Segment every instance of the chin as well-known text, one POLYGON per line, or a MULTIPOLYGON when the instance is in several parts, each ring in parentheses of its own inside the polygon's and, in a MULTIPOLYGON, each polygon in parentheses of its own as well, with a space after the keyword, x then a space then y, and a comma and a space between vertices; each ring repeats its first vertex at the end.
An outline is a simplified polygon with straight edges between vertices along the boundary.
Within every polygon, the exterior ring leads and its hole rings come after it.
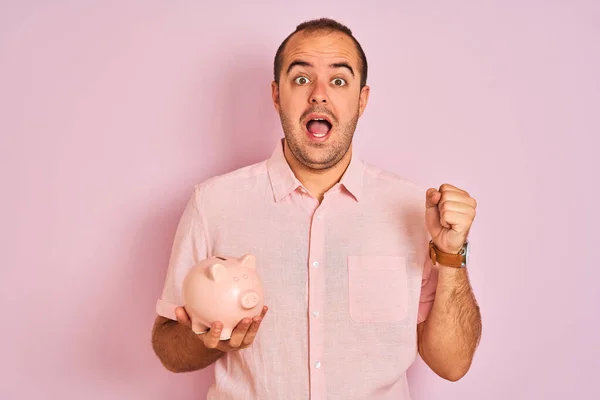
POLYGON ((299 160, 302 164, 311 169, 316 170, 326 170, 331 168, 335 166, 339 161, 337 155, 331 153, 331 150, 328 151, 324 149, 320 151, 314 148, 312 149, 304 149, 300 150, 300 155, 299 160))

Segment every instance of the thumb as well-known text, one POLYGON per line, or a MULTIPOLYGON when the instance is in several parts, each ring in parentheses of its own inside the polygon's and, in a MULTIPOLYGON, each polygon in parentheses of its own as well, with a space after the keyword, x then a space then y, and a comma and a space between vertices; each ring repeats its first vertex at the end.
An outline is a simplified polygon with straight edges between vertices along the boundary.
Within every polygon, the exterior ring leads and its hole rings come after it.
POLYGON ((438 207, 439 202, 441 198, 441 192, 435 189, 431 188, 426 193, 426 208, 425 213, 426 225, 429 232, 432 238, 436 237, 442 229, 442 226, 440 222, 440 215, 438 207))
POLYGON ((191 326, 191 321, 184 307, 178 306, 175 310, 175 314, 178 322, 184 325, 192 327, 191 326))
POLYGON ((432 207, 437 206, 441 198, 441 192, 434 188, 431 188, 427 190, 426 195, 426 206, 428 209, 432 207))

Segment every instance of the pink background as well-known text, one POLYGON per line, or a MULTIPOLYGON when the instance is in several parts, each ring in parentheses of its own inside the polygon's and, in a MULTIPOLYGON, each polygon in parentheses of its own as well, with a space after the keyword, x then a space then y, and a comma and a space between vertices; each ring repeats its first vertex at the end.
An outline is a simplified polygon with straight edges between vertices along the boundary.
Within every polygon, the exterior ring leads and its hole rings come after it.
POLYGON ((349 24, 365 48, 370 66, 371 99, 356 135, 357 147, 365 158, 429 187, 449 182, 468 189, 479 202, 479 212, 472 232, 473 254, 471 276, 484 317, 484 337, 469 375, 455 384, 440 380, 419 361, 410 372, 414 399, 597 399, 600 364, 598 172, 600 120, 600 3, 593 1, 478 1, 377 3, 345 2, 336 5, 321 1, 288 3, 157 1, 55 2, 3 1, 0 6, 0 209, 2 258, 0 296, 2 310, 0 391, 2 399, 203 399, 213 369, 178 376, 163 369, 150 348, 150 331, 177 220, 194 182, 268 157, 281 131, 270 97, 272 59, 279 42, 302 20, 327 15, 349 24))

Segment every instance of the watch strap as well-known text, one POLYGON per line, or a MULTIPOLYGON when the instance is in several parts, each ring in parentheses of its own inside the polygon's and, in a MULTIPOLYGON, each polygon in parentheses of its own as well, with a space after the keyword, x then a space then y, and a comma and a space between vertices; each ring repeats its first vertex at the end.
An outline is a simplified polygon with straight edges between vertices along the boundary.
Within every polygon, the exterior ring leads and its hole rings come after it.
POLYGON ((456 268, 464 268, 466 265, 466 249, 464 245, 457 254, 450 253, 446 253, 439 250, 431 240, 429 243, 429 254, 433 265, 439 264, 445 266, 456 268))

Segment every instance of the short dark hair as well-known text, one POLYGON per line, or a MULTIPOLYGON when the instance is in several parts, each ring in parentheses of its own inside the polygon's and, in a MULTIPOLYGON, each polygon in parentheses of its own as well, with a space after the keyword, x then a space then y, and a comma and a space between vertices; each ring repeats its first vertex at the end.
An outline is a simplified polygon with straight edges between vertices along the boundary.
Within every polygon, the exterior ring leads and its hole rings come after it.
POLYGON ((301 23, 297 26, 295 31, 288 35, 280 45, 276 53, 274 60, 274 79, 276 83, 279 83, 280 76, 283 63, 283 52, 287 43, 292 36, 297 33, 303 31, 309 33, 321 31, 341 32, 349 36, 354 43, 358 52, 360 61, 362 65, 360 66, 361 82, 360 84, 361 88, 366 85, 367 79, 368 66, 366 56, 359 42, 353 35, 351 30, 346 26, 332 19, 326 18, 320 18, 301 23))

